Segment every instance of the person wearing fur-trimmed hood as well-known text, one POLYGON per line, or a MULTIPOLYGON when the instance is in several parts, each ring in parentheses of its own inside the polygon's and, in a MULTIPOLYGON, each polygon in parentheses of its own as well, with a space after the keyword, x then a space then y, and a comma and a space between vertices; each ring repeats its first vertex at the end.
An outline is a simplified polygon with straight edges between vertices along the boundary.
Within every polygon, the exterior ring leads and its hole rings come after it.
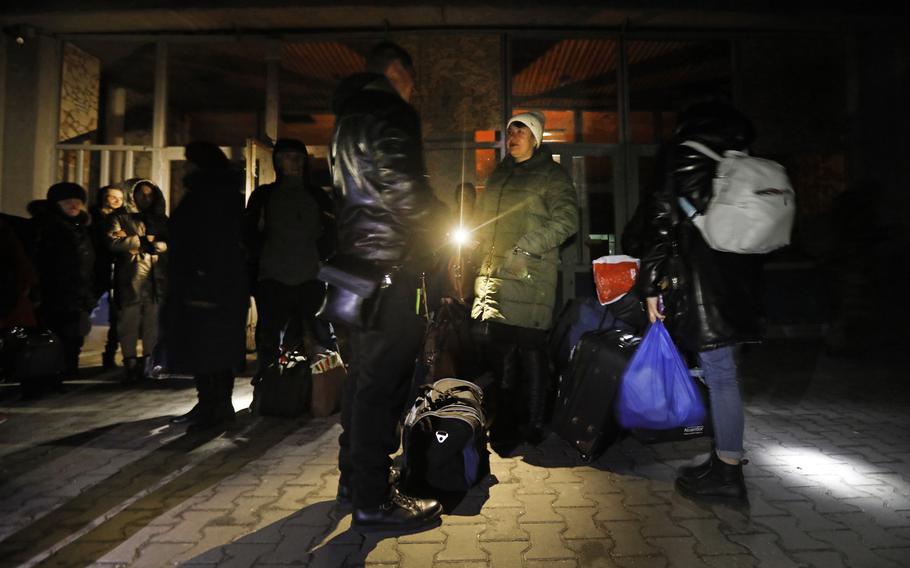
POLYGON ((167 221, 164 197, 159 187, 150 180, 135 178, 123 182, 124 203, 122 207, 111 214, 107 232, 108 247, 115 254, 114 299, 118 312, 117 329, 125 367, 124 381, 134 380, 144 376, 144 361, 152 352, 158 336, 158 311, 165 281, 164 260, 167 249, 167 221), (137 356, 137 342, 141 338, 143 347, 143 357, 141 361, 137 356))

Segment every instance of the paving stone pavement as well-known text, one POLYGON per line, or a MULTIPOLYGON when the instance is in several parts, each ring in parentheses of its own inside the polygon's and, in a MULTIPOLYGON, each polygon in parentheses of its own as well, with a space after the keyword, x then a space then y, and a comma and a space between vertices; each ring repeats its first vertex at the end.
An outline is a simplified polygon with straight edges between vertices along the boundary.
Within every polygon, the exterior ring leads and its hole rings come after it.
MULTIPOLYGON (((864 359, 829 358, 810 340, 774 340, 743 353, 749 507, 742 508, 694 503, 673 492, 674 469, 711 449, 709 440, 645 445, 627 437, 590 464, 554 435, 537 447, 521 447, 514 457, 492 456, 491 473, 431 530, 405 536, 360 534, 350 529, 350 514, 333 503, 339 474, 335 464, 339 428, 337 416, 321 419, 260 419, 241 411, 237 429, 216 437, 184 436, 184 428, 168 424, 168 417, 187 411, 196 400, 190 382, 176 379, 129 387, 93 369, 97 353, 88 349, 84 359, 86 380, 67 382, 68 392, 22 401, 15 385, 0 386, 0 412, 10 418, 0 428, 0 566, 220 566, 547 567, 910 567, 910 398, 906 382, 907 354, 900 351, 864 359)), ((235 384, 234 407, 244 409, 252 398, 248 378, 240 377, 235 384)))

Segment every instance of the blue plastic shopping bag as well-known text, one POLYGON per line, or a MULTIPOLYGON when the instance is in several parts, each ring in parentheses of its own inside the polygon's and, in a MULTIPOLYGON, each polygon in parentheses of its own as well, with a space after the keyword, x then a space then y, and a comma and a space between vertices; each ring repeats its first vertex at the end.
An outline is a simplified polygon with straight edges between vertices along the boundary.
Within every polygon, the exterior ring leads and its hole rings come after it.
POLYGON ((702 423, 705 417, 705 407, 685 364, 662 322, 657 320, 649 328, 623 374, 617 402, 617 415, 620 425, 627 429, 642 428, 656 430, 668 429, 702 423))

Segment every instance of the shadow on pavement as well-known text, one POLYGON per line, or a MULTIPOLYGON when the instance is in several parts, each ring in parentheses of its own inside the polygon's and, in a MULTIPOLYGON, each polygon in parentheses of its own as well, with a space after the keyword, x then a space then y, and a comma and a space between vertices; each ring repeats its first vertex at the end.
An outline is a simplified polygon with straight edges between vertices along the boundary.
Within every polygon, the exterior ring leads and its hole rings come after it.
MULTIPOLYGON (((298 421, 272 420, 257 420, 242 431, 229 432, 220 442, 210 444, 224 432, 216 431, 180 436, 121 468, 114 474, 88 488, 77 496, 0 542, 0 566, 17 565, 38 559, 37 565, 72 566, 89 565, 149 524, 153 520, 193 496, 215 485, 261 456, 302 424, 298 421)), ((159 420, 166 424, 167 417, 160 417, 139 425, 142 430, 159 420)))

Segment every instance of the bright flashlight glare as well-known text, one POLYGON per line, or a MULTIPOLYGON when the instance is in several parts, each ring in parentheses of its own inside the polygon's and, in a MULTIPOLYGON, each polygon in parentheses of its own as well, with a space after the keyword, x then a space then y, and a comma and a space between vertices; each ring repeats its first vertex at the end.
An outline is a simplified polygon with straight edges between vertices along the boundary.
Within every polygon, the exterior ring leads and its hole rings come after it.
POLYGON ((470 231, 469 231, 463 227, 458 228, 451 232, 451 238, 452 242, 458 245, 464 245, 468 243, 470 238, 470 231))

